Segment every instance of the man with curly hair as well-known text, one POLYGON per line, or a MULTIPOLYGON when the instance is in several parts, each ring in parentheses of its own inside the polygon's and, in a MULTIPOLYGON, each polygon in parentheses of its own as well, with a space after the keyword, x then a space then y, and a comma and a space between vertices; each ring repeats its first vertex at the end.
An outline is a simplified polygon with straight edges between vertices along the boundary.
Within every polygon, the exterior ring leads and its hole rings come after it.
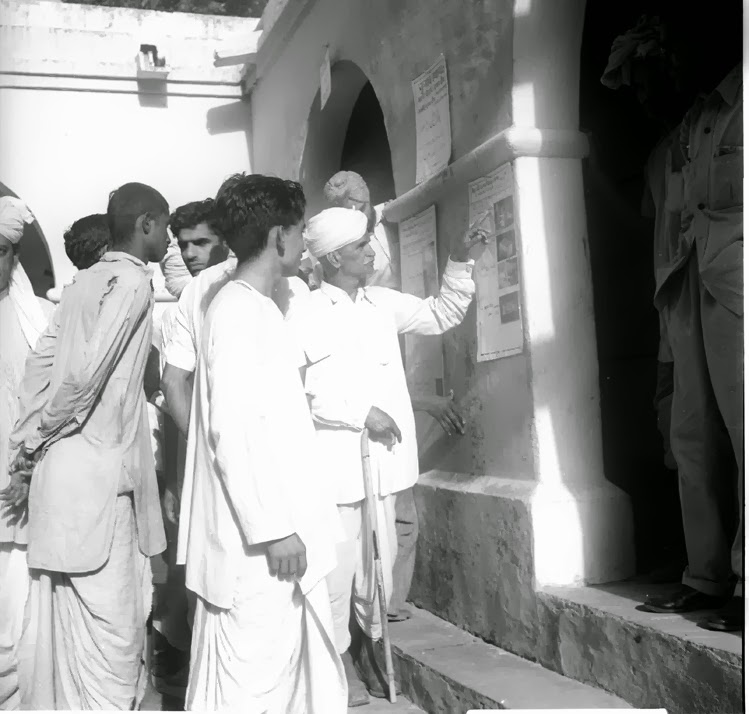
POLYGON ((64 242, 66 254, 75 267, 79 270, 86 269, 97 263, 104 253, 108 250, 111 243, 111 238, 106 214, 93 214, 76 220, 64 234, 64 242))
POLYGON ((186 586, 198 596, 185 710, 235 709, 293 714, 341 714, 347 709, 346 682, 343 666, 333 644, 333 628, 326 579, 336 564, 335 543, 341 536, 337 510, 317 460, 315 431, 300 375, 307 361, 294 344, 274 295, 278 283, 297 274, 303 250, 305 198, 300 184, 273 177, 252 175, 240 177, 220 190, 217 200, 227 241, 238 259, 235 270, 213 298, 200 328, 181 509, 177 561, 186 565, 186 586))

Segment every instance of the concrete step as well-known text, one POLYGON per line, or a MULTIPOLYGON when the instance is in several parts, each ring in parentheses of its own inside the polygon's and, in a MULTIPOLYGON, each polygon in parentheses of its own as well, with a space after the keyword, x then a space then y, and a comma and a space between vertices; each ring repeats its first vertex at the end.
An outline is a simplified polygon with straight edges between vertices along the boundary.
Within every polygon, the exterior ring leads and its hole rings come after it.
MULTIPOLYGON (((364 707, 350 708, 348 713, 369 714, 426 714, 423 710, 409 701, 404 696, 399 696, 396 703, 392 704, 388 701, 372 698, 369 705, 364 707)), ((146 694, 139 710, 146 712, 171 711, 184 711, 184 697, 173 697, 162 694, 153 685, 149 684, 146 694)))
POLYGON ((695 624, 706 614, 662 615, 639 612, 635 608, 649 596, 658 596, 672 591, 674 586, 658 586, 632 582, 622 582, 609 585, 568 589, 550 588, 538 593, 539 632, 538 661, 546 667, 579 681, 592 684, 620 696, 636 708, 665 708, 671 714, 733 714, 743 711, 742 664, 743 640, 739 634, 707 632, 695 624))
POLYGON ((625 701, 611 694, 561 675, 489 644, 424 610, 412 607, 412 619, 390 625, 396 672, 405 696, 430 714, 461 714, 473 709, 630 709, 625 701))
POLYGON ((396 703, 392 704, 388 700, 371 699, 369 704, 363 707, 349 708, 348 710, 349 714, 397 714, 401 713, 414 714, 425 714, 424 710, 413 704, 402 696, 398 696, 396 703))

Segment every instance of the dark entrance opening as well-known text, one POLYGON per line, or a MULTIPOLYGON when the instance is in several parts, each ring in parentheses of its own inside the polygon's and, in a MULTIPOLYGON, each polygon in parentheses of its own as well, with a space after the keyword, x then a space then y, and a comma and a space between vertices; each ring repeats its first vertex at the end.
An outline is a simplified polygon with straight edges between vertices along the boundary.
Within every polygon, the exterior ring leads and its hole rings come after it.
POLYGON ((685 558, 676 472, 665 467, 663 443, 658 429, 654 401, 659 340, 659 318, 653 303, 653 223, 642 215, 645 165, 663 130, 647 117, 630 88, 611 90, 600 83, 614 38, 633 27, 641 15, 658 16, 677 32, 700 40, 693 43, 695 71, 714 78, 714 87, 741 57, 742 5, 738 0, 717 0, 700 13, 674 0, 634 0, 624 3, 588 0, 581 52, 580 125, 591 137, 591 155, 584 165, 585 189, 600 373, 604 466, 607 478, 629 493, 633 505, 638 573, 646 573, 671 565, 674 572, 685 558))
POLYGON ((383 113, 371 83, 368 82, 361 91, 355 103, 349 120, 341 156, 340 165, 341 170, 349 170, 360 174, 369 186, 372 204, 376 205, 394 198, 395 194, 390 147, 384 121, 383 113))

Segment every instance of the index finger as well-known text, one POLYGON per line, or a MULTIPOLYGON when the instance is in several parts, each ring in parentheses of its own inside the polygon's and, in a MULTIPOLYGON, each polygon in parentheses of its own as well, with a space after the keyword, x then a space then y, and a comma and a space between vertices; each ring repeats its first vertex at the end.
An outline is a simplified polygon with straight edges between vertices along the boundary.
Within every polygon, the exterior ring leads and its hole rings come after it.
POLYGON ((280 559, 272 555, 268 560, 269 570, 271 575, 274 576, 278 573, 280 565, 280 559))
POLYGON ((479 216, 474 222, 469 225, 468 231, 469 233, 482 224, 491 213, 493 209, 489 209, 480 214, 479 216))
MULTIPOLYGON (((476 232, 476 236, 470 241, 466 247, 469 249, 475 245, 480 242, 487 241, 489 237, 486 231, 480 229, 476 232)), ((469 230, 469 237, 471 233, 469 230)))

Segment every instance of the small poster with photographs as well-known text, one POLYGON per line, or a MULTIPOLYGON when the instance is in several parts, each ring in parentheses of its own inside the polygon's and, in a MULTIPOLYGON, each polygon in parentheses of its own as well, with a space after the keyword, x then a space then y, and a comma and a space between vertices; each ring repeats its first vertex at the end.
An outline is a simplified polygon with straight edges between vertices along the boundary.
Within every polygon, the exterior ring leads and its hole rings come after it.
POLYGON ((476 264, 474 275, 477 286, 477 325, 478 347, 477 360, 481 362, 519 354, 523 351, 523 337, 518 240, 515 218, 514 193, 514 178, 511 164, 507 164, 469 184, 469 225, 478 220, 482 221, 483 226, 494 238, 476 264))

